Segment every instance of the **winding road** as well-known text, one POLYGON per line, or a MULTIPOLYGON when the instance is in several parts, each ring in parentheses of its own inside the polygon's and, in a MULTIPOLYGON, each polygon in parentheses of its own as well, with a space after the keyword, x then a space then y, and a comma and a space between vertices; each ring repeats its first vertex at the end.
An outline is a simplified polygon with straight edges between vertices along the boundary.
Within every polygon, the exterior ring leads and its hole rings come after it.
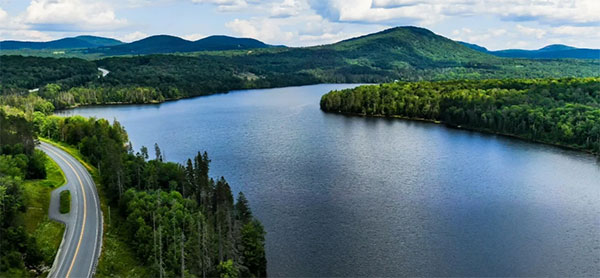
POLYGON ((101 72, 101 77, 104 77, 110 73, 111 72, 103 68, 98 67, 97 69, 101 72))
POLYGON ((102 213, 100 209, 100 204, 95 184, 89 173, 81 163, 63 150, 45 142, 41 142, 38 148, 44 152, 59 165, 66 177, 67 183, 61 187, 56 189, 52 192, 49 213, 49 218, 65 223, 66 227, 61 244, 48 277, 92 277, 100 254, 102 241, 102 213), (71 190, 71 205, 69 213, 63 214, 59 213, 60 193, 64 190, 71 190))

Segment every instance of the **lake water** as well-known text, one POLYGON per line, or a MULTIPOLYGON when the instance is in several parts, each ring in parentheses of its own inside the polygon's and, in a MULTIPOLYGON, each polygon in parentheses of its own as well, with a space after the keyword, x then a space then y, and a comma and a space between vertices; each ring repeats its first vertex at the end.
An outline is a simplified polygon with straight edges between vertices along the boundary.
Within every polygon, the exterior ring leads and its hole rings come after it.
POLYGON ((330 90, 354 87, 350 84, 323 84, 311 86, 242 91, 152 105, 136 105, 80 108, 60 113, 117 119, 124 125, 136 149, 158 143, 169 161, 181 162, 205 149, 212 160, 211 169, 212 176, 225 176, 234 191, 244 191, 256 216, 262 221, 268 233, 266 244, 269 276, 600 276, 600 164, 596 158, 589 155, 497 136, 448 128, 442 125, 394 119, 351 117, 322 113, 319 108, 320 96, 330 90))

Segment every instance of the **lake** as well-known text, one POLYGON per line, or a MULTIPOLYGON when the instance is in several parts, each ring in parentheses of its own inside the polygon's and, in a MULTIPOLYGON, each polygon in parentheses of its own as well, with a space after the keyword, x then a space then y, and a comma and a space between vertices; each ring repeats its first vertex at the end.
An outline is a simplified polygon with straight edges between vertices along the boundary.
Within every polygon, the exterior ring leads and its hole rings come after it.
POLYGON ((151 105, 88 107, 58 112, 63 115, 79 115, 118 119, 125 127, 136 150, 143 145, 151 149, 156 141, 168 161, 183 162, 200 151, 207 151, 211 160, 211 176, 226 176, 234 192, 243 191, 248 198, 254 213, 263 223, 267 232, 266 248, 269 276, 600 276, 600 162, 591 155, 504 137, 449 128, 442 125, 396 119, 350 117, 324 113, 319 110, 319 98, 330 90, 355 87, 351 84, 323 84, 310 86, 241 91, 151 105))

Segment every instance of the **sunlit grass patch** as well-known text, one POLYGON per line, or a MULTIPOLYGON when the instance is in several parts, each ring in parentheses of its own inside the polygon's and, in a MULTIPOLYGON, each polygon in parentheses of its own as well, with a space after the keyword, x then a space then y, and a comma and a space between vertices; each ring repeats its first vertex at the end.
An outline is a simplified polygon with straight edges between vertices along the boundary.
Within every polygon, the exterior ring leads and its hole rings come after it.
POLYGON ((64 214, 69 213, 70 209, 71 197, 70 191, 69 190, 65 190, 60 192, 60 210, 59 208, 60 213, 64 214))

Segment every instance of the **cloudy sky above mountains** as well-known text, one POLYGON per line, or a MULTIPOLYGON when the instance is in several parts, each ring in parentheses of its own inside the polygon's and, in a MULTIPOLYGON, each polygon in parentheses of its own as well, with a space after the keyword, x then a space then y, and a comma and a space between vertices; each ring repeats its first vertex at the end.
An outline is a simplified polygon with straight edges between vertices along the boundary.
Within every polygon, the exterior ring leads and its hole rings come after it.
POLYGON ((170 34, 193 40, 215 34, 221 34, 256 38, 271 44, 283 44, 291 46, 302 46, 328 43, 397 26, 411 25, 424 27, 449 38, 478 44, 491 49, 519 48, 534 49, 550 44, 561 43, 579 47, 600 48, 600 0, 361 0, 109 0, 103 1, 81 0, 0 0, 0 40, 8 39, 42 41, 84 34, 89 34, 112 37, 125 41, 131 41, 157 34, 170 34))

